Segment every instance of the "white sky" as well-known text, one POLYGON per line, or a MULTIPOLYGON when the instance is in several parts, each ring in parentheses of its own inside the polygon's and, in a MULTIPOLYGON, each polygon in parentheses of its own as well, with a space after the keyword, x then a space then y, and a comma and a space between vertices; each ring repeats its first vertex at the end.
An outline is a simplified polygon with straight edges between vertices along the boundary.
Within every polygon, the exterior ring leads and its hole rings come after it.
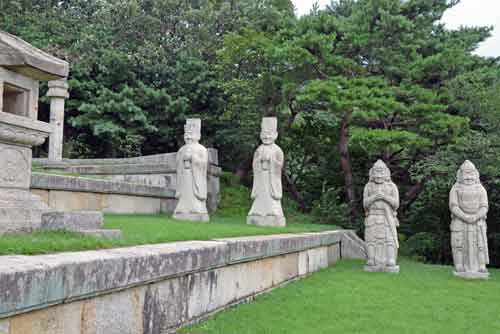
MULTIPOLYGON (((500 0, 462 0, 459 4, 446 12, 443 19, 448 28, 453 29, 463 26, 495 26, 491 37, 479 46, 477 53, 484 56, 500 57, 500 0)), ((313 6, 314 0, 292 0, 299 15, 307 14, 313 6)), ((330 3, 330 0, 318 0, 317 3, 322 7, 330 3)))

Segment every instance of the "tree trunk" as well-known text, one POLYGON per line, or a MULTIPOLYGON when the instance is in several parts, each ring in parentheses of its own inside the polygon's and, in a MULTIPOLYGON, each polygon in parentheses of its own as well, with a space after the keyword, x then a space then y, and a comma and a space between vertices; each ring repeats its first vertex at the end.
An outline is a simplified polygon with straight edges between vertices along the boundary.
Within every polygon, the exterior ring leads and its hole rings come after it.
POLYGON ((285 170, 283 173, 283 180, 284 178, 286 188, 291 197, 299 206, 300 211, 302 212, 306 212, 307 208, 304 200, 293 181, 286 172, 285 170))
POLYGON ((340 158, 342 171, 343 173, 346 190, 346 195, 350 213, 349 220, 351 226, 355 226, 356 218, 358 217, 358 213, 356 205, 356 199, 354 190, 353 179, 352 167, 351 160, 348 147, 349 143, 349 129, 351 121, 352 115, 352 110, 346 110, 343 116, 341 124, 339 146, 340 158))

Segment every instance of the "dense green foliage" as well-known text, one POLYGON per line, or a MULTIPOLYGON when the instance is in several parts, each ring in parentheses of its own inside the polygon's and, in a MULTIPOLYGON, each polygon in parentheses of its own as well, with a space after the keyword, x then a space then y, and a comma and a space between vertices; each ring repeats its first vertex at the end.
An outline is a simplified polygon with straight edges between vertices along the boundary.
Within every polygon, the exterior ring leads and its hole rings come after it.
MULTIPOLYGON (((182 144, 182 124, 186 116, 203 117, 203 144, 218 148, 224 169, 236 173, 243 185, 250 185, 252 153, 258 143, 258 126, 263 115, 277 115, 280 120, 280 143, 287 157, 284 185, 290 197, 302 211, 311 212, 324 222, 362 229, 363 214, 361 197, 369 167, 380 157, 390 166, 401 193, 401 237, 407 240, 405 250, 425 260, 444 263, 450 263, 448 193, 459 165, 467 157, 477 164, 490 197, 489 232, 491 255, 494 265, 500 265, 500 192, 500 159, 498 154, 500 139, 500 61, 473 55, 475 48, 489 36, 490 28, 484 27, 448 30, 439 22, 445 10, 456 4, 456 0, 338 0, 326 8, 297 19, 290 0, 13 0, 1 2, 0 28, 13 33, 71 63, 71 100, 67 103, 66 157, 122 157, 174 151, 182 144)), ((42 117, 48 113, 45 102, 40 108, 42 117)))
POLYGON ((269 334, 341 334, 345 333, 388 334, 426 334, 443 333, 466 334, 471 332, 478 333, 497 333, 500 329, 500 319, 497 311, 500 305, 500 297, 497 292, 500 287, 500 270, 492 270, 492 279, 487 282, 469 282, 454 278, 451 274, 451 267, 443 266, 431 266, 408 261, 402 261, 402 272, 398 275, 376 274, 362 272, 362 262, 343 260, 335 266, 328 268, 302 280, 257 297, 252 303, 243 304, 218 314, 202 324, 184 329, 180 333, 201 334, 252 334, 256 333, 269 334))

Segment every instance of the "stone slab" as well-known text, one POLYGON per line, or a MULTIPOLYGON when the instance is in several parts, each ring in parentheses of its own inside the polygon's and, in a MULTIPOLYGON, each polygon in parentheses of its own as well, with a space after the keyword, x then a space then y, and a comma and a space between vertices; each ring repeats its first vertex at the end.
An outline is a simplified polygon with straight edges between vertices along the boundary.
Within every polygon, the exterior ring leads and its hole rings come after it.
POLYGON ((104 222, 102 212, 94 211, 84 211, 62 212, 52 211, 42 215, 42 223, 41 228, 47 230, 66 230, 70 231, 91 230, 96 230, 101 228, 104 222))
POLYGON ((192 272, 209 269, 227 264, 227 245, 221 242, 209 241, 203 242, 192 241, 168 244, 141 246, 127 248, 37 256, 0 256, 0 295, 2 299, 0 306, 0 318, 34 309, 43 308, 49 305, 99 294, 108 291, 127 288, 192 272))
POLYGON ((175 198, 175 192, 164 188, 144 185, 131 183, 91 179, 80 177, 64 176, 39 173, 33 173, 31 181, 31 189, 37 189, 58 190, 65 191, 88 192, 112 194, 132 195, 165 198, 175 198))
POLYGON ((400 267, 398 266, 389 267, 383 266, 382 267, 378 266, 373 266, 365 265, 364 267, 364 271, 367 272, 379 272, 394 273, 396 274, 400 272, 400 267))
POLYGON ((286 234, 266 236, 258 236, 220 239, 215 240, 220 241, 227 242, 229 247, 229 261, 232 263, 242 262, 254 259, 296 252, 312 248, 340 243, 343 233, 339 231, 330 231, 328 232, 297 234, 286 234))
POLYGON ((38 80, 51 80, 68 77, 69 72, 69 65, 67 62, 52 56, 36 48, 19 38, 3 31, 0 31, 0 66, 3 66, 38 80))
POLYGON ((457 277, 468 280, 485 280, 489 279, 489 274, 488 272, 484 273, 476 272, 458 272, 454 271, 453 274, 457 277))
POLYGON ((183 221, 200 222, 204 222, 206 223, 210 221, 210 218, 208 214, 199 214, 181 213, 177 213, 172 216, 175 219, 183 221))
POLYGON ((258 216, 250 215, 252 216, 247 216, 247 224, 252 225, 259 226, 282 227, 286 226, 286 218, 284 217, 270 216, 258 216))

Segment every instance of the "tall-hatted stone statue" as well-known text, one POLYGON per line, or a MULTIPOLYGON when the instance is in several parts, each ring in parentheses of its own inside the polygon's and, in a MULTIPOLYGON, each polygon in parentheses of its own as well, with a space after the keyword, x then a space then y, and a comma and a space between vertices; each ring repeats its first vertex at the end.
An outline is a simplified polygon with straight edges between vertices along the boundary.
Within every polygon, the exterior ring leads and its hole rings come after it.
POLYGON ((280 147, 274 144, 278 136, 277 127, 277 118, 273 117, 265 117, 262 121, 260 139, 261 137, 262 143, 256 151, 253 160, 253 171, 254 177, 251 197, 253 200, 253 204, 247 218, 247 223, 262 226, 286 226, 286 221, 281 204, 282 194, 282 172, 284 164, 284 154, 280 147))
POLYGON ((399 207, 399 192, 397 186, 392 182, 390 170, 383 161, 378 160, 371 169, 369 175, 369 181, 364 190, 363 203, 365 211, 365 240, 367 247, 368 260, 364 271, 375 272, 391 272, 398 273, 397 257, 399 245, 397 227, 400 225, 397 217, 397 210, 399 207))
POLYGON ((455 267, 455 275, 464 278, 488 278, 489 274, 486 267, 489 262, 486 219, 488 211, 488 201, 487 192, 480 182, 479 173, 473 163, 467 160, 462 165, 457 173, 457 181, 451 190, 449 197, 449 203, 452 221, 450 225, 452 250, 455 267))
POLYGON ((208 153, 207 149, 199 143, 201 136, 201 119, 187 119, 185 127, 185 135, 184 133, 185 145, 178 151, 176 162, 177 178, 176 197, 178 201, 173 217, 180 220, 203 221, 209 221, 209 216, 206 203, 207 197, 207 183, 208 153))

